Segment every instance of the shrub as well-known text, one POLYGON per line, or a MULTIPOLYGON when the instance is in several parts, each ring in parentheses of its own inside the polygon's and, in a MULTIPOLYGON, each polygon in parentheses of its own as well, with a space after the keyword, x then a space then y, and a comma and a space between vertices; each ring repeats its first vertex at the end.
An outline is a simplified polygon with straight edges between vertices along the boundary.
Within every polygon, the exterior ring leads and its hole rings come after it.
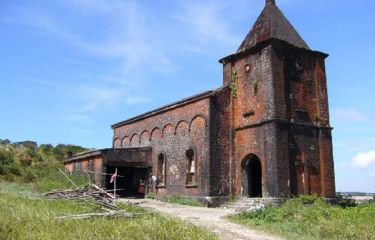
POLYGON ((36 176, 33 170, 28 168, 23 168, 21 172, 21 177, 23 182, 27 183, 35 180, 36 178, 36 176))
POLYGON ((13 163, 11 164, 5 165, 3 166, 6 174, 9 175, 21 176, 20 166, 16 165, 18 164, 13 163))
POLYGON ((355 201, 352 197, 353 196, 349 195, 345 196, 339 193, 337 193, 336 196, 336 200, 335 204, 336 204, 344 208, 349 207, 353 207, 357 206, 356 202, 355 201))
POLYGON ((268 207, 263 211, 249 212, 245 212, 229 217, 234 221, 264 230, 279 234, 285 236, 289 239, 373 239, 375 232, 375 203, 367 204, 361 206, 348 208, 335 205, 330 205, 326 203, 324 199, 314 196, 301 196, 300 198, 290 199, 286 203, 279 207, 268 207))
MULTIPOLYGON (((67 188, 71 186, 68 180, 58 172, 58 168, 63 169, 64 167, 60 160, 68 156, 68 152, 76 153, 87 149, 77 146, 60 144, 55 147, 49 144, 43 144, 38 147, 37 143, 32 141, 25 141, 16 143, 12 143, 8 140, 0 140, 0 177, 6 181, 27 182, 25 183, 33 182, 36 189, 40 191, 45 191, 57 188, 67 188)), ((72 176, 75 182, 80 186, 88 183, 88 178, 86 177, 72 176)))
POLYGON ((5 164, 9 164, 13 163, 14 159, 14 154, 11 149, 5 146, 0 146, 0 165, 5 164))

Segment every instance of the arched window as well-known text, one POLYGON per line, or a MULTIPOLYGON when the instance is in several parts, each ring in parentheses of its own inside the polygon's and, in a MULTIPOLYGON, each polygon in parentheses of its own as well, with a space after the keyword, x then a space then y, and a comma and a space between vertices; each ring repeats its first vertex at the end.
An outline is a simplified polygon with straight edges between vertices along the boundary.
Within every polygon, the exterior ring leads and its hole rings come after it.
POLYGON ((163 153, 160 153, 158 156, 157 174, 157 184, 160 185, 165 185, 166 181, 166 168, 165 157, 163 153))
POLYGON ((194 150, 191 148, 189 148, 186 152, 186 185, 196 185, 196 166, 197 166, 196 162, 196 158, 194 150))

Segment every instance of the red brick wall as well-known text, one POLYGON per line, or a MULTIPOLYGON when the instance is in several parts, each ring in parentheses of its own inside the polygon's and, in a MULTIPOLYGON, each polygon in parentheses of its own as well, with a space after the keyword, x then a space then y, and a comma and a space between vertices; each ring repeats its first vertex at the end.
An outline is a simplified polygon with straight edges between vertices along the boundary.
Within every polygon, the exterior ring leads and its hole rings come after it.
POLYGON ((93 167, 94 167, 93 171, 95 172, 94 177, 96 183, 100 185, 100 186, 104 184, 103 180, 104 178, 102 174, 99 173, 103 173, 103 156, 101 155, 98 156, 94 157, 95 158, 90 161, 93 161, 93 167))
POLYGON ((259 48, 232 58, 224 64, 224 84, 228 84, 235 79, 237 90, 233 99, 232 109, 233 114, 231 125, 234 132, 233 138, 231 174, 232 192, 237 195, 241 193, 242 163, 243 159, 250 154, 255 154, 260 158, 262 166, 262 182, 263 196, 286 196, 302 194, 306 191, 305 180, 308 184, 307 189, 308 193, 316 193, 328 197, 334 196, 335 189, 332 150, 332 141, 330 133, 327 87, 324 65, 325 54, 296 48, 280 41, 274 40, 259 48), (295 162, 301 163, 302 153, 306 157, 308 164, 307 176, 303 178, 305 170, 295 162), (233 79, 233 69, 237 75, 233 79))
POLYGON ((117 148, 139 147, 152 146, 153 150, 152 165, 153 176, 157 174, 157 158, 160 153, 165 154, 166 160, 166 188, 162 188, 158 189, 158 194, 163 195, 173 193, 196 196, 203 195, 208 195, 210 190, 209 185, 209 179, 210 173, 209 168, 210 150, 209 133, 210 111, 210 98, 205 98, 187 105, 183 105, 169 111, 152 116, 142 120, 114 128, 114 147, 117 148), (186 149, 193 148, 196 156, 197 187, 186 187, 185 183, 186 175, 186 166, 187 162, 186 155, 186 149), (120 141, 123 144, 119 145, 120 141))
MULTIPOLYGON (((292 195, 303 194, 306 192, 305 180, 308 184, 307 189, 307 193, 314 193, 322 195, 326 197, 333 197, 335 193, 334 172, 332 149, 332 141, 330 131, 327 87, 324 63, 325 55, 321 53, 300 49, 282 43, 278 43, 274 45, 274 56, 273 61, 275 76, 275 83, 279 85, 275 88, 276 104, 276 110, 278 118, 284 119, 288 126, 283 130, 284 136, 278 135, 279 141, 278 145, 279 149, 279 156, 285 154, 286 157, 286 151, 281 148, 282 143, 289 148, 290 170, 290 188, 292 195), (306 174, 302 166, 296 166, 295 163, 300 161, 303 153, 308 163, 307 175, 304 179, 302 174, 306 174)), ((280 174, 279 182, 287 178, 287 174, 280 174)))
POLYGON ((211 107, 211 125, 210 129, 211 133, 210 137, 211 147, 210 176, 210 184, 211 188, 210 195, 217 196, 226 196, 230 194, 233 183, 232 176, 234 175, 231 166, 232 159, 231 152, 233 148, 232 140, 233 136, 232 121, 232 113, 231 92, 229 88, 225 88, 219 92, 212 98, 211 107))
POLYGON ((233 100, 232 110, 233 114, 232 125, 233 133, 232 168, 232 193, 236 195, 241 194, 242 184, 242 163, 245 158, 251 154, 255 154, 260 159, 262 167, 262 188, 263 196, 276 196, 279 194, 278 185, 279 180, 278 175, 278 167, 276 143, 277 128, 273 123, 263 124, 264 121, 275 118, 276 113, 275 108, 274 81, 272 59, 272 48, 270 45, 262 49, 244 55, 231 62, 226 63, 224 67, 224 76, 231 79, 224 79, 224 83, 228 83, 234 80, 237 87, 237 91, 233 100), (237 77, 233 77, 234 69, 237 77), (228 65, 232 69, 230 71, 228 65))
POLYGON ((102 154, 94 157, 86 157, 72 162, 66 163, 65 164, 65 169, 71 173, 73 173, 87 175, 94 179, 95 183, 100 186, 104 183, 103 181, 104 179, 102 174, 99 173, 103 173, 103 158, 102 154), (87 170, 92 172, 86 172, 83 170, 87 170), (96 173, 91 173, 94 172, 96 173))

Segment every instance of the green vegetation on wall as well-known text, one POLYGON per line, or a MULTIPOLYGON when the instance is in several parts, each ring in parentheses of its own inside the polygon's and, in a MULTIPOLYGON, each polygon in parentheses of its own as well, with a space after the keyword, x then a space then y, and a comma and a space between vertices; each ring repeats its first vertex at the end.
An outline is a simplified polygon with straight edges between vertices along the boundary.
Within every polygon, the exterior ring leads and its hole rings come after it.
POLYGON ((231 83, 230 81, 229 88, 231 89, 231 93, 233 97, 236 97, 237 95, 237 87, 236 83, 237 77, 237 72, 236 68, 232 68, 231 73, 231 83))

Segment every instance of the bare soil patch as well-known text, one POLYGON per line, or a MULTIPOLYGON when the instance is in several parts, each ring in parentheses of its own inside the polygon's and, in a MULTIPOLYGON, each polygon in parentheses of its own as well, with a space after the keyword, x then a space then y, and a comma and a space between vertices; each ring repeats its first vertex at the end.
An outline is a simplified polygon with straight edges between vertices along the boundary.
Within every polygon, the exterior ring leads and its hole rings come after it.
POLYGON ((184 220, 188 221, 198 226, 205 227, 218 235, 219 239, 226 240, 278 240, 282 238, 273 236, 267 233, 262 232, 258 230, 254 230, 249 228, 229 221, 224 217, 237 213, 233 210, 229 209, 194 207, 163 202, 150 199, 120 199, 121 202, 134 204, 147 209, 184 220))

